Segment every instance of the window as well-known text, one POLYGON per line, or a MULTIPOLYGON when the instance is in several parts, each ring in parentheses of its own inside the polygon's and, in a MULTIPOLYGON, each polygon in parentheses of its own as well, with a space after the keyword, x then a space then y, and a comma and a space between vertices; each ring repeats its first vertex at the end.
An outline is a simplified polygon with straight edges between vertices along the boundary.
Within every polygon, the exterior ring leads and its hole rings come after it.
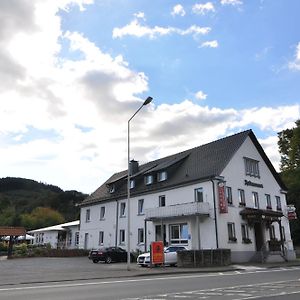
POLYGON ((99 233, 99 243, 97 244, 102 245, 103 245, 104 241, 104 233, 105 232, 101 231, 99 233))
POLYGON ((259 209, 259 202, 258 193, 256 192, 252 192, 252 195, 254 208, 259 209))
POLYGON ((75 245, 78 246, 79 244, 79 232, 76 232, 75 235, 75 245))
POLYGON ((135 181, 134 180, 130 180, 130 189, 133 189, 135 186, 135 181))
POLYGON ((283 226, 281 228, 282 240, 285 241, 286 241, 285 230, 283 226))
POLYGON ((161 171, 163 172, 159 172, 158 175, 158 180, 159 182, 164 181, 167 179, 167 172, 165 171, 161 171))
POLYGON ((138 202, 138 215, 140 215, 144 214, 144 199, 139 199, 138 202))
POLYGON ((195 190, 195 202, 203 202, 203 188, 198 188, 196 189, 195 190))
POLYGON ((126 203, 125 202, 121 202, 120 207, 120 217, 125 217, 126 203))
POLYGON ((125 230, 121 229, 120 231, 120 235, 119 238, 120 244, 124 244, 125 242, 125 230))
POLYGON ((188 225, 186 224, 173 224, 175 225, 170 225, 170 240, 171 244, 187 244, 188 242, 188 225))
POLYGON ((279 196, 275 196, 276 200, 276 202, 277 210, 281 211, 282 210, 281 201, 280 197, 279 196))
POLYGON ((144 243, 144 229, 142 228, 138 228, 138 244, 140 244, 144 243))
POLYGON ((228 204, 231 205, 233 204, 232 197, 232 188, 227 186, 226 187, 226 199, 228 204))
POLYGON ((242 206, 246 206, 245 195, 245 191, 242 189, 238 189, 238 193, 239 205, 242 206))
POLYGON ((249 234, 248 225, 246 224, 241 224, 241 229, 242 239, 243 243, 251 243, 251 240, 249 238, 249 234))
POLYGON ((268 194, 265 194, 266 200, 266 208, 268 209, 272 209, 271 198, 272 197, 268 194))
POLYGON ((166 199, 165 195, 161 195, 160 197, 159 195, 159 207, 165 207, 166 205, 166 199))
POLYGON ((86 212, 86 222, 90 222, 90 209, 87 209, 86 212))
POLYGON ((270 240, 272 240, 276 239, 275 234, 275 229, 274 225, 271 225, 269 229, 270 240))
POLYGON ((103 220, 105 217, 105 206, 102 206, 100 209, 100 220, 103 220))
POLYGON ((114 193, 115 191, 115 186, 113 183, 111 186, 110 184, 109 191, 110 193, 114 193))
POLYGON ((246 175, 247 175, 251 176, 260 178, 259 167, 259 162, 253 159, 248 158, 244 158, 245 170, 246 175))
POLYGON ((68 235, 68 239, 67 244, 70 246, 72 243, 72 232, 70 231, 68 235))
POLYGON ((235 230, 235 224, 233 223, 227 223, 228 233, 228 237, 229 241, 234 242, 238 241, 237 240, 235 230))
POLYGON ((145 184, 148 185, 152 184, 153 182, 153 175, 147 175, 145 178, 145 184))

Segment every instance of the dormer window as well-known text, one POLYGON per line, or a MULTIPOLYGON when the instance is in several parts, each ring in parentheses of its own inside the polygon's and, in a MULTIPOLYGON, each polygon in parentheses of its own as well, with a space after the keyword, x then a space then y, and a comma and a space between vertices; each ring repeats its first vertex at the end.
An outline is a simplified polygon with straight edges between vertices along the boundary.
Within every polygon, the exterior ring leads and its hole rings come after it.
POLYGON ((115 185, 110 185, 109 187, 109 191, 110 193, 114 193, 115 191, 115 185))
POLYGON ((165 171, 161 171, 163 172, 159 172, 158 175, 158 179, 157 179, 159 182, 167 180, 167 172, 165 171))
POLYGON ((133 189, 135 186, 135 181, 134 180, 130 180, 130 189, 133 189))
POLYGON ((148 185, 152 184, 153 182, 153 175, 147 175, 145 178, 145 184, 148 185))

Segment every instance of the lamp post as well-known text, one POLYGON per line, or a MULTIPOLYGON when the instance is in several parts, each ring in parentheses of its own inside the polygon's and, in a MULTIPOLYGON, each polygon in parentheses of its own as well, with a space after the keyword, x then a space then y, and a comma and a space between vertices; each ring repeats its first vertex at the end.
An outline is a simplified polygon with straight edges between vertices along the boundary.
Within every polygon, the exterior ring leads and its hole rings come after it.
POLYGON ((128 133, 127 137, 128 145, 128 164, 127 183, 127 270, 130 271, 130 258, 131 260, 130 251, 130 174, 130 126, 130 122, 135 116, 142 108, 143 106, 147 105, 151 102, 153 98, 151 97, 147 97, 147 98, 134 114, 132 116, 128 121, 128 133))

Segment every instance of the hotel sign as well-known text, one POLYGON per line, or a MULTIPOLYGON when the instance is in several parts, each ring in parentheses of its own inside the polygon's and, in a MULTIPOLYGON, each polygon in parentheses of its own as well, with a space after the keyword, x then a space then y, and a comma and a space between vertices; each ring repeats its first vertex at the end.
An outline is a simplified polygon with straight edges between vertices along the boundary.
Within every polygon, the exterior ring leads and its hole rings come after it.
POLYGON ((248 180, 244 180, 245 185, 248 186, 252 186, 256 187, 263 188, 263 184, 258 183, 254 183, 254 182, 248 180))
POLYGON ((222 213, 228 213, 228 206, 225 191, 225 187, 224 183, 219 183, 218 186, 218 190, 219 208, 219 212, 222 213))

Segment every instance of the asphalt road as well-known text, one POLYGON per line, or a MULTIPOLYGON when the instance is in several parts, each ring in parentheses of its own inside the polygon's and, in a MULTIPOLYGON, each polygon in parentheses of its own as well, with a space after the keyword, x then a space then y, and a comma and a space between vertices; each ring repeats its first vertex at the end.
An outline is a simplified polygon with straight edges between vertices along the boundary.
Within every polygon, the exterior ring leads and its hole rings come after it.
POLYGON ((53 300, 64 299, 81 300, 104 299, 109 300, 113 299, 134 300, 143 299, 154 300, 185 299, 191 300, 198 299, 216 300, 273 299, 300 299, 300 267, 288 267, 284 268, 264 269, 257 269, 241 271, 232 271, 221 273, 204 273, 182 274, 166 274, 147 276, 141 276, 129 278, 90 280, 77 280, 66 282, 59 282, 53 283, 0 285, 0 300, 12 299, 33 300, 53 300))

